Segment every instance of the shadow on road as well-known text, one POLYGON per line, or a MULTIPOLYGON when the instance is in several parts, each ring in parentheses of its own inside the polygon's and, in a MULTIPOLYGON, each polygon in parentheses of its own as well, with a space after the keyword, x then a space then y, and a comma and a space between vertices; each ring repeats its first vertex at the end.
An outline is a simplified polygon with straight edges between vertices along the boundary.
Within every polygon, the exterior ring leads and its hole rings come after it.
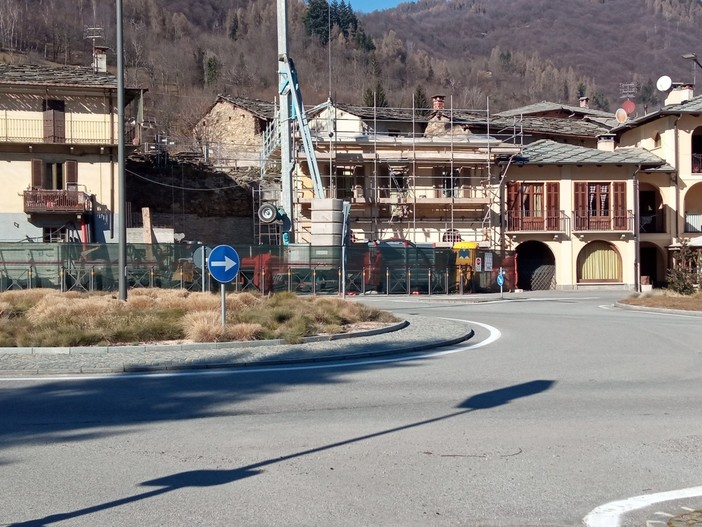
POLYGON ((40 527, 147 499, 179 489, 199 487, 210 487, 232 483, 261 473, 263 468, 290 460, 344 446, 458 417, 475 411, 491 409, 508 404, 515 400, 544 392, 552 388, 556 381, 551 380, 535 380, 524 383, 474 395, 457 405, 460 410, 444 415, 373 433, 271 459, 229 470, 197 470, 178 473, 141 483, 142 487, 157 487, 156 489, 117 500, 70 512, 54 514, 43 518, 13 524, 9 527, 40 527))

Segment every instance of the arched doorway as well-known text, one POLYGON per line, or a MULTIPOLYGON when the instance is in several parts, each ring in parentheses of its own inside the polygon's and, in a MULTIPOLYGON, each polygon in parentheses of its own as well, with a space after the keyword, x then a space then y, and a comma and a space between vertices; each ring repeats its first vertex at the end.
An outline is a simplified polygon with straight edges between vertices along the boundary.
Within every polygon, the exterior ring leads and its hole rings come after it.
POLYGON ((686 191, 684 199, 685 221, 684 233, 698 233, 702 232, 702 183, 695 183, 686 191))
POLYGON ((665 217, 665 212, 662 198, 658 187, 648 183, 641 183, 639 189, 639 199, 640 215, 639 228, 641 233, 661 233, 666 232, 665 217))
POLYGON ((599 282, 622 282, 622 265, 621 256, 613 245, 607 242, 601 241, 594 241, 587 244, 580 252, 577 259, 577 279, 578 283, 599 282))
POLYGON ((525 290, 544 290, 555 289, 556 284, 555 277, 555 257, 549 248, 541 242, 535 241, 528 241, 519 245, 516 250, 517 283, 515 287, 525 290))
POLYGON ((665 280, 663 273, 665 266, 661 252, 655 244, 642 242, 640 248, 640 271, 642 283, 647 282, 645 277, 649 277, 651 284, 657 287, 661 285, 665 280))

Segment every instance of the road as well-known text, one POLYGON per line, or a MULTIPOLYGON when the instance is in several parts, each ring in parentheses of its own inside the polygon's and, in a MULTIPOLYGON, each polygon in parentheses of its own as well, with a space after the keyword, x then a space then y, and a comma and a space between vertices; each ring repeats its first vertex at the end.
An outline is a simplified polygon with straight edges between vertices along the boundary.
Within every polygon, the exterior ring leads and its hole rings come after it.
MULTIPOLYGON (((129 525, 208 526, 253 525, 361 525, 576 526, 600 506, 633 497, 702 486, 702 318, 613 309, 616 293, 555 293, 522 301, 510 300, 470 304, 425 298, 374 297, 363 301, 402 313, 473 321, 476 337, 450 354, 411 360, 318 365, 306 368, 67 379, 0 380, 0 525, 119 526, 129 525)), ((667 501, 617 515, 618 521, 596 525, 645 525, 689 509, 702 509, 702 497, 674 495, 667 501)))

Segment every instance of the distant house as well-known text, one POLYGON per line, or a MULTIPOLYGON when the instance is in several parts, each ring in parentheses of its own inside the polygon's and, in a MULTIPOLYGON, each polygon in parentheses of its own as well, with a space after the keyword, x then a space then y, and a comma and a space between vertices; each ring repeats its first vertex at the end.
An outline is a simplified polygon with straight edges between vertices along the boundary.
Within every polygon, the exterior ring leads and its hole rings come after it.
MULTIPOLYGON (((63 241, 102 242, 116 241, 119 197, 117 179, 117 82, 115 76, 89 68, 0 64, 0 184, 3 190, 0 200, 0 241, 63 241)), ((125 99, 127 121, 125 143, 132 148, 141 142, 142 101, 143 89, 125 89, 125 99)))
POLYGON ((195 127, 192 133, 200 146, 207 161, 219 167, 244 167, 259 166, 261 159, 261 152, 264 143, 263 132, 273 120, 275 115, 274 103, 248 98, 220 95, 195 127))
MULTIPOLYGON (((515 252, 512 289, 560 289, 611 288, 629 290, 664 283, 684 237, 694 246, 702 245, 702 97, 694 97, 691 87, 675 87, 661 110, 620 124, 612 114, 575 106, 543 102, 494 115, 446 108, 443 97, 435 96, 431 111, 354 106, 330 101, 307 112, 324 196, 349 202, 351 239, 360 242, 393 238, 421 244, 449 245, 457 241, 472 242, 498 253, 515 252)), ((293 206, 294 242, 315 244, 314 231, 330 232, 337 226, 315 227, 315 192, 308 160, 299 142, 294 141, 293 206)), ((264 144, 263 136, 273 130, 275 111, 245 123, 259 146, 264 144)), ((317 217, 335 215, 317 212, 317 217)))
POLYGON ((669 91, 663 107, 654 112, 622 124, 612 130, 620 145, 644 148, 666 160, 671 169, 645 173, 638 178, 639 227, 640 237, 640 274, 655 283, 664 283, 668 269, 674 261, 682 240, 687 239, 691 246, 702 250, 702 96, 695 97, 692 85, 681 85, 669 91))

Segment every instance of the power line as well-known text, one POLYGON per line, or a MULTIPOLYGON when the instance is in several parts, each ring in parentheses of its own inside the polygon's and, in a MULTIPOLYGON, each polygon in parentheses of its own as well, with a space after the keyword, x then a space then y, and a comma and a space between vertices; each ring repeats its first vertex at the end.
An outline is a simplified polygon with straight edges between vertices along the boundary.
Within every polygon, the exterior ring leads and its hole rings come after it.
POLYGON ((175 189, 179 190, 196 191, 213 191, 233 189, 242 187, 239 185, 235 185, 223 187, 207 188, 196 188, 173 185, 160 182, 153 180, 134 172, 130 170, 126 169, 126 173, 127 172, 136 177, 154 184, 157 185, 175 189))

